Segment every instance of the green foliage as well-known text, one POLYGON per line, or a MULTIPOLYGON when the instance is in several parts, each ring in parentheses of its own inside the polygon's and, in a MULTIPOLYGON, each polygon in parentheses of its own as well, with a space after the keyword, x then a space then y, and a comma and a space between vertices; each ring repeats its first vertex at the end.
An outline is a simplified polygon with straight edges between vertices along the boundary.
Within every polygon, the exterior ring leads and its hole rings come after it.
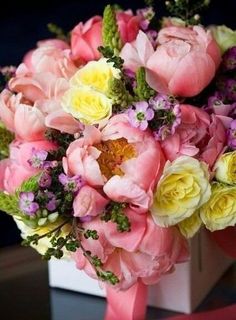
POLYGON ((18 204, 18 197, 15 195, 10 195, 3 192, 0 192, 0 210, 10 215, 15 216, 22 217, 23 214, 22 213, 19 209, 18 204))
POLYGON ((149 100, 153 95, 154 97, 155 91, 147 84, 146 79, 145 68, 143 67, 141 67, 137 70, 136 75, 136 82, 137 84, 135 89, 134 90, 136 95, 138 99, 137 99, 138 101, 149 100))
POLYGON ((64 41, 69 41, 69 35, 67 34, 65 34, 64 30, 55 24, 53 23, 49 23, 48 22, 47 27, 49 31, 50 32, 54 35, 55 35, 56 38, 64 41))
POLYGON ((120 79, 119 79, 114 78, 109 81, 108 93, 108 97, 112 99, 113 107, 113 111, 115 112, 119 112, 125 109, 130 105, 133 100, 133 98, 130 94, 128 90, 126 89, 125 82, 120 79))
POLYGON ((14 137, 14 134, 9 131, 0 123, 0 160, 8 157, 9 155, 9 144, 13 141, 14 137))
POLYGON ((99 238, 98 234, 96 230, 88 230, 90 229, 86 230, 84 233, 84 236, 86 239, 91 238, 94 240, 98 240, 99 238))
POLYGON ((117 231, 120 232, 127 232, 131 231, 131 225, 129 220, 127 216, 125 215, 124 210, 126 208, 126 204, 124 203, 111 202, 107 207, 101 217, 101 220, 106 221, 104 222, 112 221, 112 222, 117 224, 117 231))
POLYGON ((102 31, 103 43, 105 47, 107 46, 111 48, 114 51, 115 55, 118 55, 122 47, 122 42, 120 36, 116 19, 116 15, 115 11, 112 7, 111 5, 107 5, 104 10, 103 17, 103 26, 102 31))
POLYGON ((108 46, 104 47, 99 45, 98 50, 106 59, 107 57, 107 62, 110 62, 114 64, 112 65, 116 68, 121 70, 123 66, 124 61, 121 57, 117 56, 114 54, 114 50, 110 47, 108 46))
POLYGON ((38 184, 39 180, 41 174, 37 174, 37 175, 31 177, 27 180, 22 183, 20 187, 20 188, 17 189, 17 194, 19 194, 21 192, 36 192, 39 188, 38 184))
POLYGON ((188 24, 192 25, 199 24, 200 20, 200 16, 199 15, 203 9, 205 9, 210 4, 210 0, 170 0, 165 2, 166 4, 167 9, 170 13, 172 16, 180 18, 188 24))

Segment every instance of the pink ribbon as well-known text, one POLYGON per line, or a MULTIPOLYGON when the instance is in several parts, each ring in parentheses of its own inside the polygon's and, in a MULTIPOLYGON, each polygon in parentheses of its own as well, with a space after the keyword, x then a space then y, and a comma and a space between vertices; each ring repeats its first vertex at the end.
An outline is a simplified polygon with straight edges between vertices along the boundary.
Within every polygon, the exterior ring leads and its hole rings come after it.
POLYGON ((233 258, 236 258, 236 227, 229 227, 223 230, 217 231, 210 233, 210 235, 212 238, 225 253, 229 256, 233 258))
POLYGON ((139 280, 136 284, 126 291, 117 291, 113 289, 109 286, 107 286, 107 304, 108 302, 105 318, 105 320, 145 320, 146 309, 147 301, 147 286, 140 281, 139 280))

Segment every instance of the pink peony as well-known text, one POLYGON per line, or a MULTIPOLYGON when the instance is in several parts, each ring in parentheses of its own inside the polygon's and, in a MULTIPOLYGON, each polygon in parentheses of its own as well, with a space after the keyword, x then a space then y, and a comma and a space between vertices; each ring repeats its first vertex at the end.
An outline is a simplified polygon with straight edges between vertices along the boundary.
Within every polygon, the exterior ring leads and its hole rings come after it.
POLYGON ((0 117, 1 119, 9 130, 15 133, 17 139, 25 141, 29 141, 42 140, 46 129, 44 122, 44 117, 41 111, 36 108, 26 104, 22 103, 22 96, 20 93, 16 95, 7 90, 3 90, 0 94, 0 117))
POLYGON ((40 100, 56 98, 61 97, 68 88, 68 84, 67 80, 77 71, 77 69, 69 57, 69 51, 60 49, 52 46, 43 46, 33 51, 29 64, 27 61, 27 65, 23 63, 16 69, 16 76, 11 79, 9 83, 9 88, 13 91, 22 93, 24 97, 34 103, 35 101, 40 100))
MULTIPOLYGON (((71 36, 71 41, 72 59, 78 63, 85 63, 92 60, 98 60, 101 56, 97 48, 102 45, 102 18, 99 16, 95 16, 87 21, 84 25, 81 21, 72 31, 71 36)), ((121 38, 123 43, 132 42, 136 37, 138 32, 140 17, 134 16, 131 10, 123 12, 117 12, 117 22, 121 38)))
MULTIPOLYGON (((159 45, 154 53, 147 62, 147 67, 165 83, 170 93, 179 96, 190 97, 198 94, 208 85, 213 78, 219 65, 221 59, 219 47, 208 30, 207 33, 201 26, 194 26, 192 29, 183 27, 171 26, 172 27, 163 28, 158 35, 158 39, 159 45)), ((155 85, 153 81, 152 85, 155 90, 155 85)))
POLYGON ((226 133, 223 124, 216 116, 212 115, 211 117, 203 110, 190 105, 181 105, 181 123, 176 130, 174 135, 168 137, 163 141, 161 145, 167 159, 172 161, 182 155, 193 156, 203 160, 212 168, 216 160, 222 151, 223 151, 226 140, 226 133))
POLYGON ((110 119, 105 128, 100 132, 97 128, 87 126, 84 132, 84 136, 72 142, 67 151, 66 157, 63 162, 66 173, 73 175, 81 175, 84 181, 91 186, 102 187, 105 194, 112 200, 120 202, 126 202, 139 211, 146 212, 152 201, 152 191, 160 176, 164 165, 164 158, 159 144, 154 138, 150 132, 131 127, 127 115, 117 115, 110 119))
MULTIPOLYGON (((131 223, 131 228, 132 232, 126 232, 122 233, 118 232, 112 222, 103 222, 98 218, 83 224, 86 229, 98 230, 99 240, 83 239, 83 244, 84 248, 100 258, 103 264, 103 269, 111 271, 118 277, 120 281, 116 286, 117 289, 125 290, 130 287, 139 279, 144 283, 148 285, 158 282, 163 274, 170 272, 175 263, 182 262, 188 258, 187 242, 180 234, 178 230, 174 227, 168 228, 161 228, 154 223, 150 215, 138 215, 130 209, 126 209, 126 213, 131 223)), ((84 270, 90 277, 97 278, 94 270, 88 262, 81 251, 79 249, 74 256, 78 268, 84 270)))
POLYGON ((55 145, 47 141, 43 140, 44 141, 39 141, 22 143, 18 141, 16 141, 10 144, 10 154, 9 159, 5 159, 0 162, 1 181, 2 181, 1 185, 7 192, 12 193, 22 184, 22 182, 28 179, 39 172, 39 170, 31 166, 28 162, 31 158, 33 149, 39 150, 43 150, 47 151, 56 149, 55 145))
POLYGON ((73 202, 74 216, 78 217, 91 216, 95 216, 102 213, 106 205, 108 204, 109 200, 105 198, 97 191, 93 188, 89 186, 83 186, 75 198, 73 202))

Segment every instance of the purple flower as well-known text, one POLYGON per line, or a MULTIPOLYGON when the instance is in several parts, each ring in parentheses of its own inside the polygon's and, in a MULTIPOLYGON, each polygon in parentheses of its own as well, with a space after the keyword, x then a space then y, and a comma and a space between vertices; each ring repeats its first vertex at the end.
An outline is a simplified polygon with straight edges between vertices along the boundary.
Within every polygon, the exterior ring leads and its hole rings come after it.
POLYGON ((224 53, 222 64, 224 72, 225 71, 232 71, 236 69, 236 46, 233 47, 226 51, 225 55, 224 53))
POLYGON ((159 94, 149 100, 150 107, 151 106, 155 111, 160 110, 166 110, 171 109, 172 104, 170 100, 169 96, 163 94, 159 94))
POLYGON ((150 22, 155 14, 152 7, 148 7, 146 8, 137 10, 137 14, 140 18, 140 28, 143 30, 147 30, 150 22))
POLYGON ((54 211, 56 209, 57 205, 57 203, 55 195, 51 192, 46 192, 46 193, 48 200, 47 205, 46 203, 46 208, 50 211, 54 211))
POLYGON ((39 186, 43 188, 47 188, 50 187, 52 180, 52 179, 48 172, 46 171, 44 171, 41 176, 39 180, 39 186))
POLYGON ((227 99, 231 101, 236 102, 236 80, 232 79, 228 79, 226 82, 226 95, 227 99))
POLYGON ((140 102, 134 103, 133 106, 128 109, 127 112, 129 119, 130 124, 134 127, 137 128, 138 128, 143 131, 147 129, 148 125, 148 121, 152 120, 154 116, 154 112, 152 108, 150 108, 148 103, 146 101, 142 101, 140 102))
POLYGON ((31 216, 34 215, 39 208, 39 207, 38 203, 34 202, 34 199, 35 197, 33 192, 21 192, 20 195, 19 206, 21 211, 22 211, 26 214, 31 216))
POLYGON ((137 84, 136 81, 136 77, 135 72, 134 72, 131 70, 127 68, 125 68, 124 71, 125 76, 127 77, 133 89, 134 88, 135 88, 137 84))
POLYGON ((45 161, 48 155, 48 152, 44 150, 36 150, 34 147, 32 150, 32 154, 31 159, 28 160, 28 162, 32 167, 36 168, 41 169, 45 167, 45 161))
POLYGON ((230 125, 230 127, 228 131, 228 146, 234 150, 236 150, 236 120, 233 120, 230 125))
POLYGON ((60 183, 64 186, 64 190, 70 192, 76 193, 84 184, 84 182, 81 177, 80 175, 76 175, 72 177, 68 177, 68 176, 62 173, 58 176, 60 183))

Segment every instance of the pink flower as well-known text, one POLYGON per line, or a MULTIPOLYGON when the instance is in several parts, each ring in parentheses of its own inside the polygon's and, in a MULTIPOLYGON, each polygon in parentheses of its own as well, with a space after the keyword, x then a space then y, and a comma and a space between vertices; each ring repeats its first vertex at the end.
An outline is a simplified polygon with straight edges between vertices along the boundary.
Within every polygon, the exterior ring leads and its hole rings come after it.
POLYGON ((12 193, 22 184, 22 182, 28 179, 32 176, 38 173, 40 170, 35 168, 29 164, 28 160, 32 159, 31 158, 33 149, 39 150, 43 150, 47 151, 56 149, 55 145, 49 142, 44 140, 45 141, 41 141, 27 142, 23 143, 16 141, 10 144, 10 154, 9 159, 4 160, 0 161, 0 169, 2 181, 2 186, 7 192, 12 193))
MULTIPOLYGON (((98 218, 82 225, 87 229, 94 229, 98 231, 99 240, 83 239, 83 244, 84 248, 100 258, 103 264, 103 269, 111 271, 118 277, 120 282, 116 286, 117 289, 126 290, 131 286, 139 279, 147 285, 157 283, 163 274, 170 272, 175 263, 182 262, 188 258, 187 242, 180 234, 176 228, 161 228, 154 223, 150 215, 138 215, 130 209, 126 209, 126 213, 131 223, 131 232, 122 233, 118 232, 112 222, 105 223, 98 218)), ((82 269, 92 277, 97 278, 94 270, 88 262, 81 251, 78 249, 74 256, 78 268, 82 269)))
POLYGON ((20 93, 16 95, 7 90, 3 90, 0 95, 0 117, 8 129, 16 134, 16 138, 22 140, 26 141, 30 141, 43 140, 44 134, 46 128, 44 122, 44 117, 40 110, 36 108, 26 104, 22 103, 22 96, 20 93))
POLYGON ((226 133, 222 122, 214 115, 211 117, 203 110, 190 105, 181 105, 181 123, 176 130, 174 135, 168 137, 163 141, 161 145, 167 159, 172 161, 182 155, 194 156, 205 161, 212 168, 217 158, 223 150, 226 139, 226 133))
POLYGON ((63 160, 65 172, 74 175, 80 174, 84 181, 91 186, 98 186, 102 187, 104 192, 111 200, 128 203, 137 210, 143 212, 147 211, 152 200, 152 191, 160 176, 164 165, 164 158, 159 144, 149 131, 142 131, 131 126, 127 115, 120 115, 112 117, 106 126, 101 132, 94 127, 86 127, 84 133, 83 137, 71 143, 67 151, 66 158, 63 160))
MULTIPOLYGON (((201 26, 195 26, 191 29, 182 27, 171 26, 171 27, 164 28, 159 32, 158 37, 159 45, 154 53, 147 62, 147 68, 151 70, 154 74, 161 78, 166 84, 170 93, 179 96, 189 97, 199 94, 210 82, 214 76, 221 60, 219 48, 208 30, 207 33, 201 26)), ((154 90, 156 86, 152 84, 154 90)))
POLYGON ((83 186, 75 198, 73 202, 74 216, 78 217, 91 216, 95 216, 102 213, 106 205, 108 204, 109 200, 105 198, 97 191, 93 188, 89 186, 83 186))
POLYGON ((71 41, 72 59, 75 61, 85 63, 91 60, 98 60, 101 56, 97 49, 102 43, 102 19, 100 16, 96 16, 88 20, 84 25, 81 21, 72 31, 71 34, 71 41))
POLYGON ((17 68, 16 76, 11 79, 9 83, 9 88, 13 91, 22 93, 24 97, 32 102, 39 100, 57 98, 61 96, 68 89, 68 85, 67 81, 77 70, 69 56, 69 51, 60 49, 52 46, 43 46, 35 49, 30 58, 30 63, 27 59, 27 65, 23 63, 17 68))
MULTIPOLYGON (((84 25, 81 21, 72 31, 71 36, 71 41, 72 59, 78 63, 85 63, 92 60, 98 60, 101 56, 97 48, 102 45, 102 18, 99 16, 95 16, 87 21, 84 25)), ((132 11, 130 10, 123 12, 121 11, 117 13, 117 22, 122 42, 124 43, 128 42, 132 42, 136 37, 138 32, 140 19, 139 17, 133 15, 132 11)))
MULTIPOLYGON (((58 39, 45 39, 47 40, 38 41, 37 46, 38 48, 41 47, 50 47, 57 48, 63 50, 70 49, 69 45, 65 41, 58 39)), ((23 59, 23 63, 26 65, 29 70, 33 71, 34 67, 33 65, 32 58, 34 51, 38 49, 37 48, 35 49, 33 49, 26 53, 26 54, 23 59)))

